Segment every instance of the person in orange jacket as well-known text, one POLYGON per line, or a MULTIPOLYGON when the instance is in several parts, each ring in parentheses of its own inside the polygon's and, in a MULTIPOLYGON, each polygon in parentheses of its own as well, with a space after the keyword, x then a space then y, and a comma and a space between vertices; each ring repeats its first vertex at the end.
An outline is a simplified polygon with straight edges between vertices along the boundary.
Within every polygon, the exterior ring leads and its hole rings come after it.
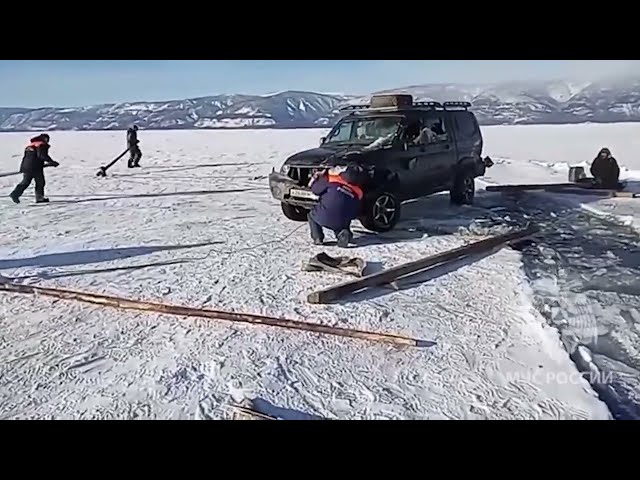
POLYGON ((30 144, 26 147, 19 171, 24 175, 22 180, 11 193, 10 197, 16 204, 20 203, 20 197, 33 181, 35 181, 35 191, 36 203, 46 203, 50 201, 45 196, 44 190, 45 186, 44 166, 51 166, 58 167, 59 163, 55 161, 49 156, 50 143, 50 138, 48 134, 42 134, 31 139, 30 144))
POLYGON ((359 181, 362 176, 362 169, 357 166, 349 166, 345 171, 337 175, 325 171, 315 177, 311 186, 312 191, 320 199, 308 215, 311 237, 316 245, 322 245, 324 241, 323 227, 333 231, 336 237, 338 246, 345 249, 352 241, 353 237, 350 227, 351 221, 359 216, 361 209, 361 204, 363 197, 363 191, 359 181))

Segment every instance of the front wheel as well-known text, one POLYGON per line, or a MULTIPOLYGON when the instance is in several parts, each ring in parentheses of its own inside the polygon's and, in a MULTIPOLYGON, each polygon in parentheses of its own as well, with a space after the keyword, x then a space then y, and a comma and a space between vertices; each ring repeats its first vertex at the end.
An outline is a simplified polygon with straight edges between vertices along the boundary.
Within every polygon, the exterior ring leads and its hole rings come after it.
POLYGON ((298 222, 303 222, 307 221, 309 210, 301 207, 284 203, 281 204, 282 211, 286 217, 290 220, 298 222))
POLYGON ((469 205, 473 204, 475 193, 475 178, 472 173, 467 171, 468 172, 460 172, 455 179, 453 187, 450 192, 450 198, 452 203, 458 205, 469 205))
POLYGON ((359 220, 365 228, 372 231, 381 233, 392 230, 400 219, 401 209, 401 204, 393 194, 385 192, 372 196, 364 201, 364 210, 362 215, 359 220))

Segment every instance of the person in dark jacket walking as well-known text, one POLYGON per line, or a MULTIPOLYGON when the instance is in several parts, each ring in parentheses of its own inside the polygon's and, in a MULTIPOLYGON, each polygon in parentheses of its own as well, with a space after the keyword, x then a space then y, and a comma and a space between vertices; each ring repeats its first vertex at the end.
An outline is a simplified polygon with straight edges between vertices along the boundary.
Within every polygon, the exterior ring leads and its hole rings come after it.
POLYGON ((338 246, 345 249, 352 241, 353 237, 350 227, 351 221, 357 218, 361 210, 361 202, 363 198, 363 191, 359 181, 363 172, 356 166, 350 166, 342 173, 338 175, 326 171, 316 174, 311 185, 312 192, 319 197, 319 202, 311 211, 308 216, 311 237, 316 245, 322 245, 324 241, 324 234, 323 227, 332 231, 336 237, 338 246))
POLYGON ((591 166, 590 171, 594 178, 594 183, 596 187, 608 189, 618 189, 622 187, 619 181, 620 170, 617 162, 608 148, 602 148, 593 162, 591 166))
POLYGON ((44 166, 52 166, 56 167, 60 164, 49 157, 50 139, 49 134, 43 134, 30 139, 30 144, 26 147, 19 171, 23 174, 23 179, 15 188, 10 195, 15 204, 21 203, 19 199, 32 182, 35 181, 35 191, 36 203, 46 203, 50 201, 44 195, 45 180, 44 173, 44 166))
POLYGON ((135 125, 127 130, 127 147, 129 148, 130 156, 128 163, 128 168, 140 168, 139 162, 142 156, 142 153, 139 147, 139 141, 137 137, 138 126, 135 125))

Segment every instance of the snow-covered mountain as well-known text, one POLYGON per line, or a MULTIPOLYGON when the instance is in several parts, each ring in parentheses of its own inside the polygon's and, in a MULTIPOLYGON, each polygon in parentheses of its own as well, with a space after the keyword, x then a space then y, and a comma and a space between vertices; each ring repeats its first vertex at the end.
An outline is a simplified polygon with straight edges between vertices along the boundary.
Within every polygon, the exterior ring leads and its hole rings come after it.
MULTIPOLYGON (((0 131, 83 130, 121 130, 135 123, 146 129, 269 128, 299 128, 329 126, 337 119, 339 107, 347 103, 367 101, 368 97, 293 91, 287 91, 264 96, 246 95, 225 95, 161 102, 139 102, 71 108, 42 108, 36 109, 0 108, 0 131)), ((588 82, 552 81, 547 82, 529 81, 494 84, 437 84, 413 86, 386 91, 411 93, 417 100, 465 100, 471 102, 481 124, 542 124, 601 122, 640 122, 640 79, 626 79, 588 82)))
POLYGON ((82 130, 117 130, 124 129, 135 123, 146 129, 195 129, 218 128, 298 128, 330 125, 338 112, 337 108, 353 97, 305 92, 288 91, 270 95, 261 96, 241 95, 224 95, 160 102, 141 102, 101 105, 76 108, 0 109, 0 131, 82 130))
POLYGON ((477 85, 443 84, 412 86, 392 91, 411 93, 415 99, 440 101, 451 100, 462 100, 472 102, 474 110, 481 124, 534 124, 630 122, 640 121, 640 79, 627 79, 590 82, 555 81, 543 82, 530 81, 477 85))

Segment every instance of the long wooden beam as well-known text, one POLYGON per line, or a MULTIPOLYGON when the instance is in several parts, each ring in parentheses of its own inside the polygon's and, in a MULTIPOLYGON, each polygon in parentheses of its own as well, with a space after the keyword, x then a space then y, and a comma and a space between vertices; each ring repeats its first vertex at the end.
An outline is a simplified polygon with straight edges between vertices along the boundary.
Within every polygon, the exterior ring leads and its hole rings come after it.
POLYGON ((510 233, 496 236, 418 260, 400 265, 359 279, 338 284, 323 290, 310 293, 307 298, 308 302, 316 304, 325 304, 365 288, 378 286, 390 283, 399 278, 440 264, 458 259, 469 255, 491 250, 497 247, 526 239, 538 233, 539 229, 535 226, 530 226, 525 229, 510 233))
POLYGON ((25 294, 41 295, 66 300, 78 301, 93 304, 123 309, 143 311, 149 311, 180 316, 225 320, 233 322, 267 325, 271 326, 353 338, 378 342, 384 342, 397 345, 422 347, 433 345, 433 342, 426 341, 385 333, 379 333, 310 323, 287 319, 256 315, 195 308, 152 302, 143 301, 78 291, 17 284, 0 278, 0 291, 25 294))
POLYGON ((592 195, 616 198, 639 198, 640 194, 632 192, 603 189, 594 189, 572 188, 557 188, 552 187, 544 189, 544 191, 552 193, 562 194, 585 195, 592 195))
POLYGON ((640 194, 631 192, 608 189, 601 189, 593 187, 591 184, 569 183, 550 183, 548 184, 533 184, 511 185, 490 185, 486 187, 486 191, 491 192, 514 193, 532 191, 540 191, 564 194, 591 195, 597 195, 610 197, 629 198, 639 198, 640 194))
POLYGON ((548 183, 546 184, 532 184, 510 185, 511 184, 503 185, 489 185, 484 189, 489 192, 510 192, 527 191, 544 190, 547 188, 585 188, 576 183, 548 183))

